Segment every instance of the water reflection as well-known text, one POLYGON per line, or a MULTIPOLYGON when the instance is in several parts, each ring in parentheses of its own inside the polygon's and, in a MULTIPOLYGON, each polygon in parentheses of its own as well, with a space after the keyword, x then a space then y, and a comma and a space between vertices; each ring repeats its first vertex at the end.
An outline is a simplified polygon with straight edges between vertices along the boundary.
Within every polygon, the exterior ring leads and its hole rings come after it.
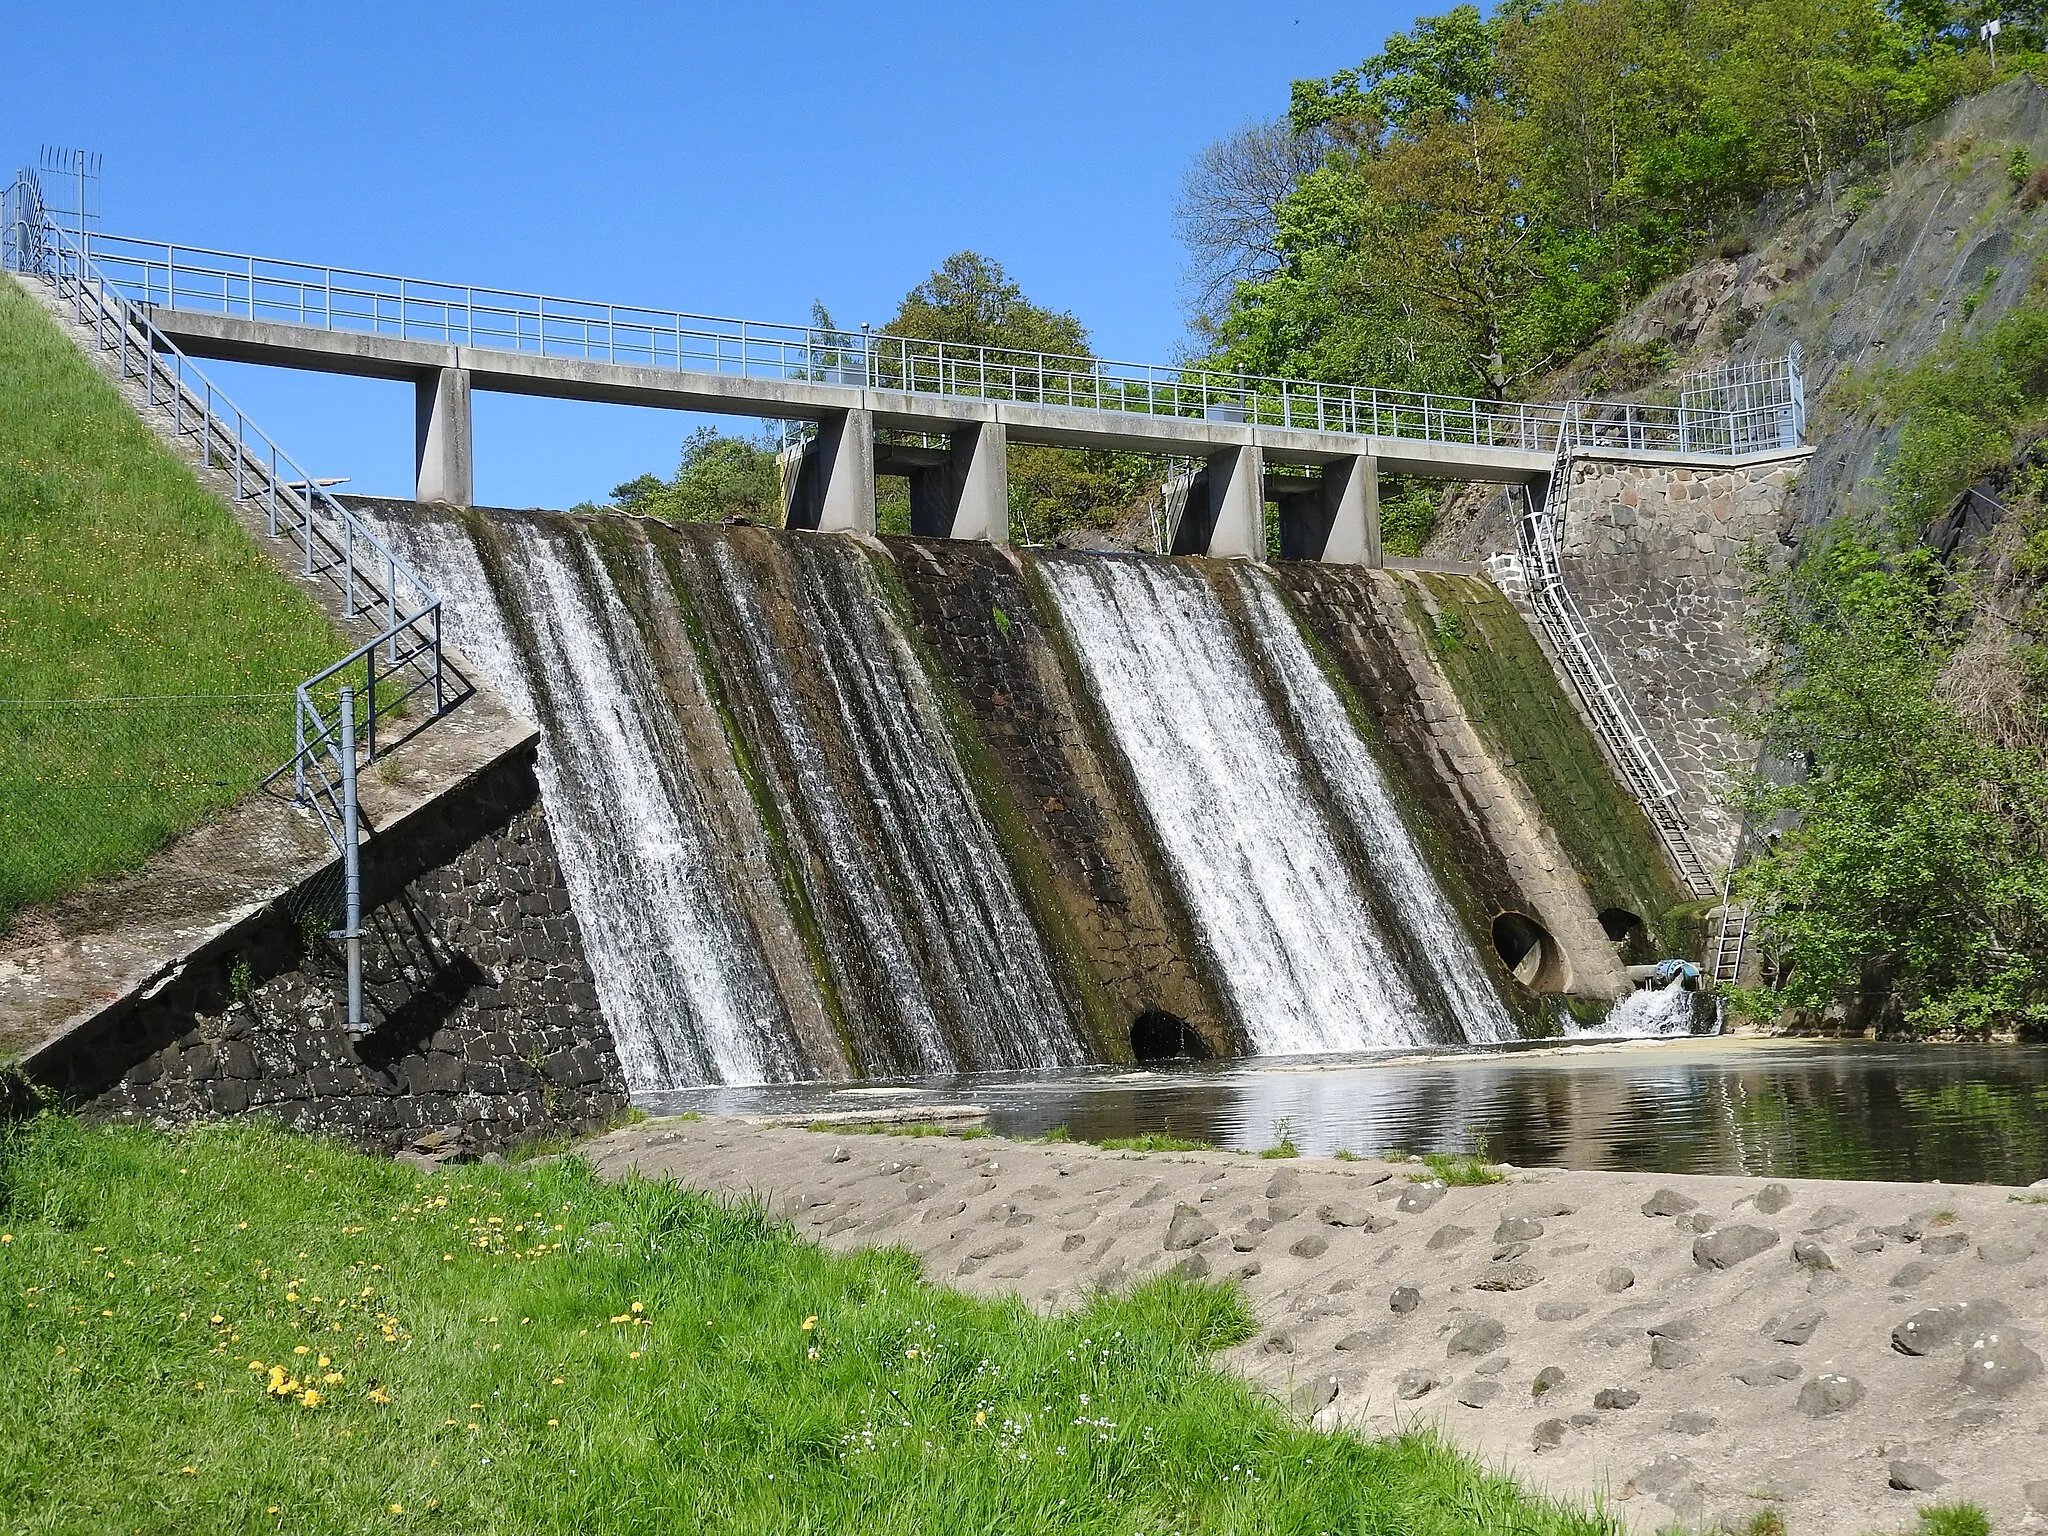
POLYGON ((1417 1056, 1222 1063, 1142 1072, 1097 1071, 1046 1076, 986 1075, 876 1089, 827 1086, 687 1090, 643 1100, 648 1109, 832 1114, 887 1105, 972 1101, 990 1107, 989 1127, 1001 1134, 1040 1135, 1062 1124, 1083 1140, 1162 1131, 1247 1151, 1272 1146, 1285 1129, 1304 1153, 1474 1150, 1523 1166, 2024 1184, 2048 1175, 2048 1049, 2037 1047, 1899 1047, 1856 1042, 1798 1043, 1722 1039, 1417 1056))

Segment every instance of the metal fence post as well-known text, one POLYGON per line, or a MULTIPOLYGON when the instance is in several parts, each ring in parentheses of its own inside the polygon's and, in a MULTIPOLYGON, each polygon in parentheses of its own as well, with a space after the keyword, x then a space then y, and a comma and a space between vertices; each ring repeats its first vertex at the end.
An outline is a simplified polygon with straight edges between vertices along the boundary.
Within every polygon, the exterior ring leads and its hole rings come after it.
POLYGON ((339 690, 340 746, 338 757, 342 795, 342 853, 344 884, 344 928, 339 936, 344 940, 347 970, 347 1030, 352 1034, 363 1033, 361 895, 358 850, 358 816, 353 689, 345 685, 339 690))

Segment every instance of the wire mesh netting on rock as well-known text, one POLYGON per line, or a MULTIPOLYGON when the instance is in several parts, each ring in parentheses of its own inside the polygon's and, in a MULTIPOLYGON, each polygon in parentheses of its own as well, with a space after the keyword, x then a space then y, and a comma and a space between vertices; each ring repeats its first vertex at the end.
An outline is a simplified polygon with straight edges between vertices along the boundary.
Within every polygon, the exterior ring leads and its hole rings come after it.
POLYGON ((175 837, 253 792, 295 750, 291 694, 265 694, 39 700, 0 699, 0 930, 25 907, 63 897, 91 881, 130 872, 175 837))

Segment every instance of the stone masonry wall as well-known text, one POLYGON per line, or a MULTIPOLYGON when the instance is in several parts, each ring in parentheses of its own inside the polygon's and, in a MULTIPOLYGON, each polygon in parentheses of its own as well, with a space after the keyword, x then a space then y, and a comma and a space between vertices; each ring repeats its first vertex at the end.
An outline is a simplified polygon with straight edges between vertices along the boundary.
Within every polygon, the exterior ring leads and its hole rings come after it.
POLYGON ((628 1091, 593 985, 539 796, 531 741, 368 841, 363 848, 367 1033, 353 1040, 342 1026, 345 981, 340 945, 324 936, 338 912, 338 879, 333 868, 259 912, 187 963, 172 981, 27 1063, 32 1074, 95 1116, 165 1124, 254 1113, 369 1148, 394 1151, 417 1139, 483 1153, 529 1138, 601 1125, 625 1109, 628 1091))
POLYGON ((1754 760, 1755 746, 1737 731, 1730 717, 1746 697, 1748 680, 1759 658, 1744 628, 1752 562, 1778 566, 1789 554, 1790 494, 1806 459, 1802 452, 1732 468, 1623 462, 1588 456, 1575 462, 1561 543, 1565 580, 1623 688, 1679 781, 1681 803, 1698 852, 1711 867, 1724 866, 1734 852, 1740 821, 1723 803, 1733 777, 1754 760))

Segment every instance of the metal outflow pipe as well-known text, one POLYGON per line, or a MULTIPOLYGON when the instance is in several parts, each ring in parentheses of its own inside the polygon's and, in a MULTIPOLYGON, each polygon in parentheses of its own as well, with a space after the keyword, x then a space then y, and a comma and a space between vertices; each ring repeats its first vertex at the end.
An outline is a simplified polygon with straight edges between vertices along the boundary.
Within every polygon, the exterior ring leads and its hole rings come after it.
POLYGON ((346 685, 339 690, 339 750, 337 756, 341 782, 341 848, 344 883, 344 927, 336 934, 344 943, 347 977, 347 1007, 346 1026, 351 1036, 364 1033, 362 960, 361 896, 358 837, 358 813, 354 705, 354 690, 346 685))

